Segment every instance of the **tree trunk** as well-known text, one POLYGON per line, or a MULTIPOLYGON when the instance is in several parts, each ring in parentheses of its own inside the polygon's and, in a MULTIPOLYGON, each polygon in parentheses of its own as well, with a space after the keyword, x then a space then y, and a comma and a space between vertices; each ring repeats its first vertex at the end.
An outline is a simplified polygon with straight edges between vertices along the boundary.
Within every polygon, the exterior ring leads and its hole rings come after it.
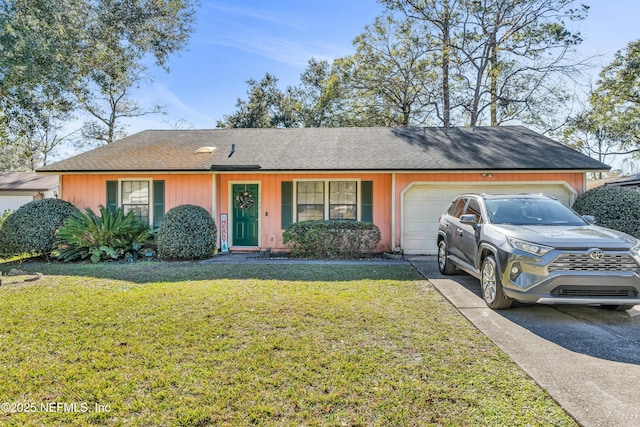
POLYGON ((450 54, 451 50, 450 41, 450 17, 451 11, 448 1, 444 1, 443 4, 444 8, 442 22, 442 40, 443 44, 442 49, 442 84, 443 106, 443 126, 448 127, 451 125, 451 113, 449 80, 450 76, 450 54))
POLYGON ((496 33, 494 30, 489 37, 491 37, 490 46, 490 114, 491 126, 498 126, 498 104, 497 106, 498 98, 497 94, 498 92, 498 77, 499 73, 498 64, 498 59, 496 33))

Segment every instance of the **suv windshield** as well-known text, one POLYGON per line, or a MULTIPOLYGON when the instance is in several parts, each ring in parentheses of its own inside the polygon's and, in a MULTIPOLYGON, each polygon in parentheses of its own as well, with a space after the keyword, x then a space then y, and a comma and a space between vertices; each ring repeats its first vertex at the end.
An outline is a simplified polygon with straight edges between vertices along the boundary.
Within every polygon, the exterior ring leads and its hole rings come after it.
POLYGON ((486 199, 486 205, 491 222, 495 224, 534 225, 582 226, 587 223, 573 211, 557 200, 549 199, 515 198, 508 199, 486 199))

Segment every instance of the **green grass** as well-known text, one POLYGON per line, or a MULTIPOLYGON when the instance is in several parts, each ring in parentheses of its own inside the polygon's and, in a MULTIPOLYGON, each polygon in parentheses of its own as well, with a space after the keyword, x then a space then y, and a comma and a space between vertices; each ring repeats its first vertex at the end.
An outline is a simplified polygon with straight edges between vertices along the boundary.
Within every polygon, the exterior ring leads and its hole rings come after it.
MULTIPOLYGON (((574 421, 503 353, 473 327, 409 266, 237 265, 147 262, 135 264, 64 264, 24 263, 16 268, 44 273, 44 278, 34 282, 22 282, 23 277, 6 277, 0 291, 0 402, 35 404, 37 412, 0 412, 0 425, 122 425, 145 426, 271 425, 350 426, 392 425, 483 426, 575 425, 574 421)), ((6 274, 10 266, 0 265, 0 271, 6 274)))

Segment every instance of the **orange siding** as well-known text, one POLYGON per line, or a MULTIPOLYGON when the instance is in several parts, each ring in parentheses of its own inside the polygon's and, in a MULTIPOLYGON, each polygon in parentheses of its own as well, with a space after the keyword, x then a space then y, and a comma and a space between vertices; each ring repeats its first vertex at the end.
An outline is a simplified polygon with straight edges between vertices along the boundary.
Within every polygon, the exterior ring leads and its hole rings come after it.
POLYGON ((111 180, 126 179, 149 179, 165 181, 165 210, 183 204, 192 204, 201 206, 212 213, 212 176, 207 174, 97 174, 95 175, 63 175, 61 179, 61 197, 81 209, 90 208, 97 212, 99 205, 106 205, 106 182, 111 180))
MULTIPOLYGON (((290 174, 228 174, 220 175, 218 191, 219 201, 219 213, 228 213, 230 222, 232 214, 230 206, 231 195, 230 191, 232 183, 254 182, 260 184, 259 208, 260 216, 260 239, 259 244, 262 249, 268 248, 278 251, 287 249, 282 240, 281 217, 281 182, 286 181, 293 181, 299 179, 350 179, 366 181, 373 181, 374 196, 373 201, 373 221, 380 229, 382 237, 381 243, 377 249, 379 251, 389 251, 391 239, 391 174, 290 174)), ((230 225, 229 230, 233 229, 230 225)))
POLYGON ((479 181, 502 182, 537 182, 560 181, 565 182, 572 187, 580 194, 584 191, 584 173, 558 172, 507 173, 493 172, 493 177, 484 177, 478 172, 471 173, 395 173, 395 182, 392 173, 285 173, 281 174, 259 173, 183 174, 107 174, 63 175, 61 179, 61 197, 82 209, 87 207, 97 211, 99 205, 106 203, 106 181, 122 179, 149 179, 165 181, 165 210, 183 204, 195 204, 203 207, 214 215, 218 225, 220 213, 227 213, 232 222, 231 197, 230 191, 232 183, 258 183, 260 190, 259 198, 260 228, 259 244, 261 249, 284 250, 281 225, 281 182, 302 179, 350 179, 366 181, 373 181, 373 221, 380 228, 382 239, 377 251, 389 251, 398 245, 401 234, 401 194, 412 182, 472 182, 479 181), (391 195, 395 183, 395 195, 391 195), (392 233, 396 241, 392 243, 392 233), (395 212, 391 211, 395 203, 395 212), (392 222, 395 217, 395 228, 392 222), (214 206, 214 193, 216 198, 214 206))

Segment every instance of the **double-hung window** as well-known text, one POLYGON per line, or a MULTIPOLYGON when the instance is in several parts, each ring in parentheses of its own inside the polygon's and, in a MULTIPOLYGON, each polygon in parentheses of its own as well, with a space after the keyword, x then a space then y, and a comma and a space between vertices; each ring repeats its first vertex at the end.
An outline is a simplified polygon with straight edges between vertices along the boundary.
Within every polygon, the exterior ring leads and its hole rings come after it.
POLYGON ((331 181, 329 184, 329 219, 334 219, 357 220, 357 182, 353 181, 331 181))
POLYGON ((132 212, 143 223, 155 228, 159 227, 164 215, 164 181, 148 179, 125 179, 117 181, 107 181, 107 201, 106 205, 107 209, 115 210, 119 207, 123 208, 125 214, 132 212))
POLYGON ((301 181, 297 183, 297 221, 312 220, 324 220, 325 188, 325 183, 321 181, 301 181))
POLYGON ((296 181, 296 205, 297 221, 312 220, 322 220, 326 219, 335 220, 358 220, 358 181, 342 181, 325 180, 321 181, 296 181))
POLYGON ((121 205, 126 215, 133 210, 135 216, 142 222, 149 225, 150 211, 150 181, 121 181, 121 205))

